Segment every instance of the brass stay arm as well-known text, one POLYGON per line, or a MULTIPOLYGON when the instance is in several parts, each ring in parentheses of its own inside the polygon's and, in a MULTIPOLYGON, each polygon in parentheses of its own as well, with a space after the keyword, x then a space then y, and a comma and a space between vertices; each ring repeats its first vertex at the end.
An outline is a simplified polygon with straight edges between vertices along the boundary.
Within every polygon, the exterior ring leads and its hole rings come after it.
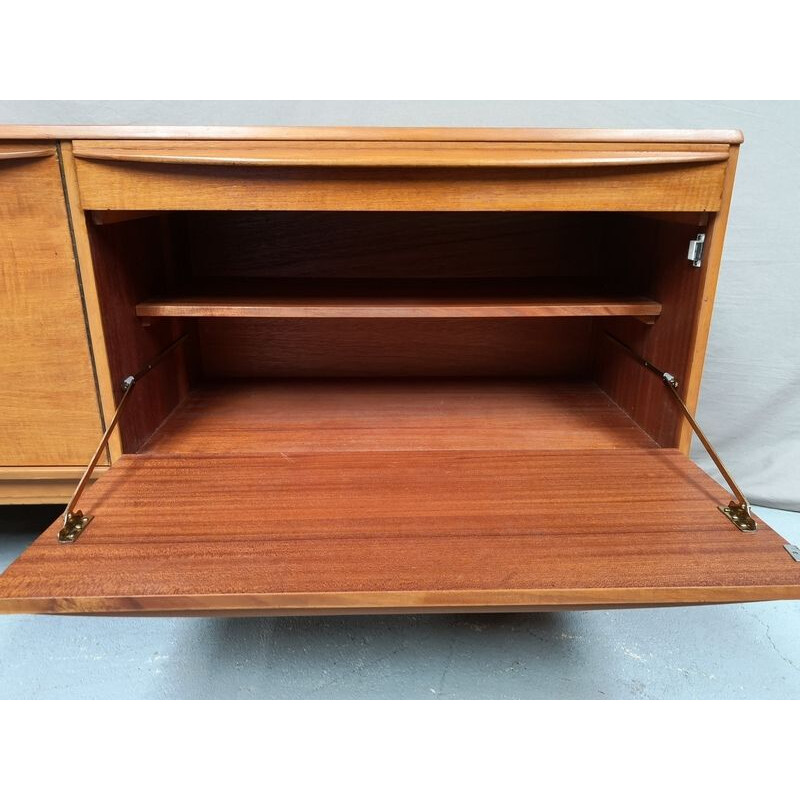
POLYGON ((65 509, 62 528, 58 531, 58 541, 64 543, 74 542, 92 520, 93 516, 84 514, 81 510, 75 510, 79 500, 95 468, 110 437, 117 425, 123 409, 134 388, 140 379, 154 368, 171 352, 188 338, 188 333, 180 337, 163 350, 151 361, 138 372, 125 378, 122 383, 123 394, 96 450, 65 509))
POLYGON ((719 510, 738 528, 743 532, 754 533, 757 529, 757 524, 752 516, 749 502, 721 460, 719 456, 703 432, 678 391, 679 384, 676 378, 668 372, 663 371, 639 355, 617 337, 606 331, 607 336, 630 355, 638 363, 660 377, 665 386, 669 389, 676 400, 682 413, 687 420, 703 446, 715 464, 734 495, 736 500, 731 500, 727 506, 718 506, 719 510))

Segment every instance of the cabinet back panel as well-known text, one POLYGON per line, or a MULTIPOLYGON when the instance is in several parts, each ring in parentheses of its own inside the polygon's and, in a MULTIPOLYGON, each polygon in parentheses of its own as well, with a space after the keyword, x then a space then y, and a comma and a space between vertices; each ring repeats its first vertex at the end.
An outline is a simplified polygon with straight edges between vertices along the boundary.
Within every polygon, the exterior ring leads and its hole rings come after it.
POLYGON ((543 319, 320 319, 262 320, 228 319, 200 321, 198 325, 203 371, 207 377, 358 377, 383 376, 532 376, 570 377, 588 374, 591 349, 592 322, 590 318, 547 318, 543 319))
POLYGON ((182 215, 188 258, 196 277, 277 277, 362 278, 399 277, 405 278, 585 276, 596 272, 596 248, 592 246, 598 231, 598 215, 541 213, 308 212, 204 212, 182 215))

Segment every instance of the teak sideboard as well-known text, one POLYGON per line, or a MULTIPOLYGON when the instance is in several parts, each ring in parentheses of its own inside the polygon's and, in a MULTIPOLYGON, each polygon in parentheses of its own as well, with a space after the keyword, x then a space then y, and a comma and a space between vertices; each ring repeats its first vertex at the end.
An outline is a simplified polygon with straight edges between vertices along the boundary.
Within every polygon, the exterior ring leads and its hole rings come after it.
POLYGON ((800 598, 800 554, 752 514, 732 475, 720 486, 690 461, 688 452, 695 425, 696 405, 741 135, 735 131, 659 131, 478 129, 28 127, 0 127, 0 249, 4 307, 0 322, 0 503, 64 502, 65 511, 0 578, 0 612, 26 613, 153 614, 287 614, 634 607, 800 598))

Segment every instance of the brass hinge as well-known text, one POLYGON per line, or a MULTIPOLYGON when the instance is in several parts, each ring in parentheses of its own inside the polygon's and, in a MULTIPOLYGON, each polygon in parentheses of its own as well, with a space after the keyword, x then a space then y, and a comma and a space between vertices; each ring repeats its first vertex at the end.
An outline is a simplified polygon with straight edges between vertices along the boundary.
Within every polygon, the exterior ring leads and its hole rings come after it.
POLYGON ((123 393, 103 436, 65 509, 62 526, 58 533, 58 541, 64 543, 74 542, 86 528, 92 520, 94 516, 85 514, 80 510, 76 510, 77 504, 102 454, 110 437, 117 425, 122 411, 130 395, 140 379, 161 362, 167 355, 188 338, 188 333, 180 337, 163 350, 150 362, 138 372, 125 378, 121 385, 123 393))
POLYGON ((678 404, 681 411, 730 488, 735 497, 725 506, 718 506, 719 510, 741 531, 753 534, 757 529, 757 524, 751 513, 750 504, 724 465, 719 456, 701 429, 686 405, 678 390, 679 384, 676 378, 668 372, 663 371, 639 355, 617 337, 606 331, 606 335, 640 364, 661 378, 664 385, 668 388, 678 404))

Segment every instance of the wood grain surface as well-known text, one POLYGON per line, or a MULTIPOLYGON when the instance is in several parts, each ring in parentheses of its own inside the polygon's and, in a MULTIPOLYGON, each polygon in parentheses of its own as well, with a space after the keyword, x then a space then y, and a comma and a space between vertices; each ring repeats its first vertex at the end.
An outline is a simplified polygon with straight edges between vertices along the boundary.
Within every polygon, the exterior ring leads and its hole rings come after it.
POLYGON ((800 567, 783 548, 783 539, 764 526, 755 536, 739 532, 715 507, 727 494, 682 454, 665 448, 606 451, 329 453, 223 457, 125 456, 86 493, 83 507, 96 517, 76 543, 66 546, 56 541, 57 521, 0 578, 0 610, 9 612, 104 613, 219 613, 342 610, 426 610, 456 606, 475 609, 725 602, 800 597, 800 567))
POLYGON ((230 278, 397 279, 451 279, 463 281, 481 278, 503 279, 542 277, 592 277, 598 268, 598 242, 602 240, 608 215, 587 213, 401 212, 183 212, 169 215, 177 235, 184 240, 193 283, 206 279, 230 278))
POLYGON ((589 375, 592 353, 592 317, 554 317, 550 318, 460 319, 205 319, 196 321, 203 374, 215 378, 288 377, 440 377, 502 376, 563 378, 589 375))
MULTIPOLYGON (((688 364, 684 377, 683 396, 688 408, 694 413, 697 407, 709 335, 729 213, 733 192, 736 169, 738 163, 739 145, 731 147, 730 157, 727 164, 720 209, 710 220, 706 233, 706 239, 703 257, 701 283, 695 296, 695 313, 692 325, 688 364)), ((692 429, 685 423, 680 429, 677 446, 685 453, 689 454, 692 438, 692 429)))
MULTIPOLYGON (((51 467, 86 464, 101 436, 101 418, 90 355, 80 289, 55 146, 47 145, 47 157, 0 160, 0 296, 3 302, 0 317, 0 467, 38 466, 51 467)), ((21 146, 0 143, 0 153, 20 154, 21 146)))
POLYGON ((284 381, 242 381, 219 383, 195 388, 149 440, 142 452, 153 454, 185 455, 256 454, 283 452, 390 451, 401 450, 498 450, 601 449, 655 447, 655 443, 597 387, 589 382, 513 381, 479 379, 423 380, 395 379, 373 380, 308 380, 284 381))
POLYGON ((76 161, 82 207, 91 210, 149 210, 426 211, 713 211, 719 209, 726 162, 618 166, 513 168, 483 167, 298 167, 276 166, 268 168, 236 165, 232 166, 81 160, 76 161))
MULTIPOLYGON (((89 236, 87 216, 80 207, 75 163, 70 142, 62 142, 59 147, 64 192, 72 233, 86 316, 86 322, 95 374, 104 430, 112 418, 117 398, 115 381, 112 377, 104 330, 89 236)), ((110 463, 123 452, 119 429, 115 429, 109 440, 105 459, 110 463)))
MULTIPOLYGON (((113 408, 122 396, 121 383, 125 377, 138 371, 184 332, 185 322, 178 320, 168 320, 157 326, 144 327, 136 316, 135 304, 157 290, 172 286, 173 276, 172 249, 164 221, 158 217, 143 217, 117 225, 90 225, 89 232, 93 272, 98 294, 109 370, 114 396, 113 408)), ((185 395, 188 382, 187 349, 182 347, 168 356, 136 389, 136 397, 121 419, 119 427, 124 452, 135 452, 185 395)))
POLYGON ((699 269, 692 266, 686 258, 688 243, 702 228, 688 223, 638 218, 624 220, 624 224, 610 223, 611 238, 619 243, 614 255, 621 282, 646 292, 662 303, 662 312, 656 324, 647 326, 625 319, 602 319, 597 321, 598 333, 596 343, 599 359, 596 373, 599 385, 647 432, 662 446, 677 447, 681 442, 685 423, 676 403, 658 376, 643 368, 601 332, 607 329, 661 369, 675 375, 683 391, 691 368, 691 343, 697 322, 698 304, 705 278, 706 268, 699 269), (642 269, 641 252, 652 254, 646 270, 642 269))

